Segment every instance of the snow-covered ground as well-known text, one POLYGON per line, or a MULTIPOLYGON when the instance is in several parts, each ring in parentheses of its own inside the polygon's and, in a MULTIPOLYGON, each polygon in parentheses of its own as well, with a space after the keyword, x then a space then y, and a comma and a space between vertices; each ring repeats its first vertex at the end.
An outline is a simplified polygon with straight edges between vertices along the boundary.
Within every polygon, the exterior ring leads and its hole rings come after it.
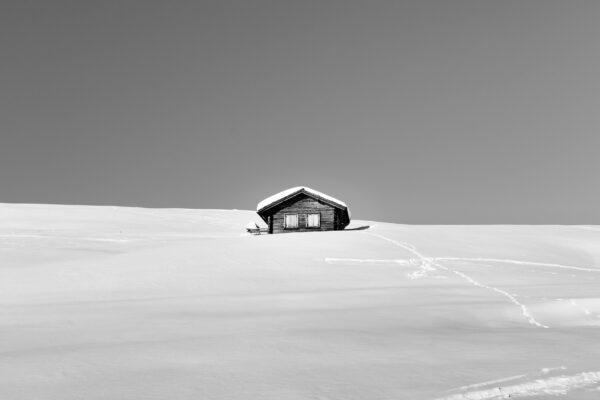
POLYGON ((0 204, 0 399, 128 399, 362 399, 442 399, 446 400, 528 398, 600 399, 600 227, 588 226, 415 226, 355 221, 348 228, 370 225, 370 229, 335 232, 251 236, 245 233, 247 222, 261 219, 252 211, 199 210, 0 204))

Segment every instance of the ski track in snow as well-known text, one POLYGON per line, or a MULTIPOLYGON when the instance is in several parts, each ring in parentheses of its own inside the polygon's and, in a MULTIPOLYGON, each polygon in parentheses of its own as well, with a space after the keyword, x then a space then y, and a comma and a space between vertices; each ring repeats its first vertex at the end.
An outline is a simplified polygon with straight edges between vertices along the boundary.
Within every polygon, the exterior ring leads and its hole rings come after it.
MULTIPOLYGON (((584 372, 573 375, 563 375, 533 380, 507 386, 496 386, 492 388, 484 389, 485 387, 527 378, 527 375, 523 374, 469 385, 450 390, 463 392, 436 399, 439 400, 495 400, 546 395, 565 395, 571 390, 584 388, 600 384, 600 371, 594 372, 584 372)), ((475 286, 495 292, 507 298, 521 309, 521 313, 528 323, 541 328, 550 328, 535 319, 526 306, 517 300, 516 295, 495 287, 483 284, 464 273, 441 264, 440 261, 458 261, 484 263, 502 263, 583 271, 590 272, 600 272, 600 269, 579 267, 568 265, 525 261, 509 259, 479 258, 447 257, 428 257, 418 251, 414 245, 398 241, 379 234, 369 233, 369 235, 380 238, 405 250, 417 257, 417 259, 410 259, 376 260, 377 263, 395 263, 405 265, 419 263, 420 270, 409 275, 413 278, 426 277, 430 271, 441 270, 451 272, 475 286)), ((560 301, 568 301, 572 306, 580 308, 587 315, 591 314, 590 310, 580 304, 574 299, 556 299, 560 301)), ((562 366, 555 368, 542 368, 539 375, 546 376, 552 372, 567 369, 562 366)), ((364 260, 361 262, 369 262, 374 260, 364 260)), ((345 259, 335 259, 335 261, 342 261, 345 259)))
POLYGON ((528 310, 525 305, 519 302, 514 296, 507 292, 501 289, 483 284, 473 279, 467 275, 459 271, 452 270, 450 271, 454 273, 476 286, 487 289, 491 290, 505 296, 512 302, 516 305, 520 307, 523 317, 527 319, 530 324, 537 326, 541 328, 549 328, 549 326, 542 324, 535 319, 528 310))
MULTIPOLYGON (((521 374, 512 376, 509 377, 496 379, 488 381, 467 385, 462 386, 445 391, 447 392, 465 391, 467 390, 481 388, 487 386, 495 385, 499 383, 503 383, 525 378, 531 374, 521 374)), ((541 369, 537 375, 542 376, 547 375, 552 372, 566 370, 566 366, 560 366, 558 367, 545 367, 541 369)))
MULTIPOLYGON (((561 264, 545 263, 528 261, 509 259, 485 258, 451 257, 426 257, 417 252, 418 253, 412 253, 418 255, 418 261, 427 260, 429 263, 437 261, 458 261, 484 263, 506 263, 510 264, 534 266, 554 268, 576 270, 580 271, 600 273, 600 268, 588 268, 561 264)), ((328 258, 334 262, 342 262, 346 261, 363 262, 371 262, 406 263, 414 263, 414 259, 361 259, 339 258, 328 258)), ((412 252, 415 249, 407 244, 390 239, 377 234, 369 234, 373 236, 379 237, 412 252)), ((489 267, 489 264, 479 264, 489 267)))
POLYGON ((557 367, 546 367, 541 369, 540 372, 540 373, 545 374, 549 374, 550 372, 562 370, 564 370, 568 369, 564 366, 561 366, 557 367))
MULTIPOLYGON (((383 235, 372 233, 366 233, 372 236, 379 238, 400 247, 418 257, 420 261, 420 270, 413 273, 409 276, 414 279, 428 276, 429 272, 439 269, 451 272, 475 286, 495 292, 507 298, 521 309, 521 313, 528 323, 538 327, 547 329, 549 326, 543 324, 536 320, 524 304, 520 302, 511 294, 501 289, 481 283, 462 272, 450 268, 439 263, 440 260, 449 258, 434 258, 428 257, 419 252, 414 245, 394 240, 383 235)), ((451 258, 456 261, 459 258, 451 258)), ((488 261, 490 259, 481 259, 488 261)))
POLYGON ((93 241, 106 242, 125 243, 130 242, 136 240, 131 238, 97 237, 75 236, 46 235, 38 234, 12 234, 8 235, 4 234, 0 234, 0 239, 42 239, 65 240, 76 240, 93 241))
POLYGON ((397 241, 380 234, 371 233, 367 233, 368 235, 376 237, 391 243, 411 253, 418 257, 420 270, 414 272, 408 275, 413 279, 417 279, 422 277, 426 277, 428 273, 436 270, 432 264, 433 263, 433 259, 427 257, 418 251, 414 245, 408 243, 397 241))
POLYGON ((343 264, 350 263, 355 263, 359 264, 366 263, 391 264, 389 263, 404 265, 410 265, 414 263, 407 259, 368 259, 346 258, 332 258, 328 257, 324 259, 327 264, 345 263, 343 264))
POLYGON ((456 261, 479 262, 489 262, 506 263, 520 265, 537 266, 554 268, 567 269, 589 272, 593 272, 600 273, 600 268, 587 268, 561 264, 547 263, 536 262, 508 259, 484 258, 449 257, 436 257, 435 260, 448 261, 456 261))
MULTIPOLYGON (((437 400, 498 400, 502 399, 549 395, 565 395, 571 390, 576 389, 580 389, 600 383, 600 371, 594 371, 592 372, 583 372, 573 375, 563 375, 551 377, 544 379, 537 379, 521 383, 508 386, 466 392, 455 394, 448 396, 435 399, 437 400)), ((506 380, 500 379, 501 380, 487 382, 469 386, 472 388, 495 384, 506 380)), ((505 378, 507 381, 513 379, 505 378)))
POLYGON ((496 384, 501 383, 512 381, 523 378, 527 376, 526 374, 522 374, 509 377, 497 379, 494 380, 467 385, 456 388, 451 389, 446 392, 462 391, 479 388, 496 384))

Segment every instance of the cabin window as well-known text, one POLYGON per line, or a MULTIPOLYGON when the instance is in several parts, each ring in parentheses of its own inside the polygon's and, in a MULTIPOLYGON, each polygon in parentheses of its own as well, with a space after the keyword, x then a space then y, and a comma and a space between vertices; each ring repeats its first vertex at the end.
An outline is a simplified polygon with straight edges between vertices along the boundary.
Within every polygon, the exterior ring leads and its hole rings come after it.
POLYGON ((284 219, 285 229, 297 229, 298 227, 298 214, 286 214, 284 219))
POLYGON ((308 214, 307 217, 307 227, 310 228, 319 228, 320 226, 320 214, 308 214))

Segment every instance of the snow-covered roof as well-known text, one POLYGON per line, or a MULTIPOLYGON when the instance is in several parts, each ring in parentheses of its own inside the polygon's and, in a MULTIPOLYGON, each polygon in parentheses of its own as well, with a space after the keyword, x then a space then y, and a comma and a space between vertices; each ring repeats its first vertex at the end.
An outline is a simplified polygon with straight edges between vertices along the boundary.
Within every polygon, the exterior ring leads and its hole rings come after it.
POLYGON ((285 198, 303 190, 308 193, 313 195, 317 197, 336 204, 347 209, 347 205, 343 202, 335 198, 318 191, 305 186, 298 186, 282 191, 271 196, 265 199, 258 203, 256 211, 259 211, 264 208, 285 198))

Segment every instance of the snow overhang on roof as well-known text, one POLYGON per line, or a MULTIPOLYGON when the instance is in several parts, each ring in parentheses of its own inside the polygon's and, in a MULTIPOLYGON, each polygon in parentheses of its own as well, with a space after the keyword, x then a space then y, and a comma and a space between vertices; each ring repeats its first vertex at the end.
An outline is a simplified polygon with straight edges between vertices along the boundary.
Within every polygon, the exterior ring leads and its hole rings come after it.
POLYGON ((297 194, 297 193, 304 192, 317 198, 333 204, 340 208, 344 209, 348 209, 347 205, 343 202, 335 198, 313 189, 309 188, 305 186, 298 186, 300 187, 295 187, 282 191, 267 198, 263 200, 257 204, 257 213, 272 206, 288 198, 290 198, 297 194))

